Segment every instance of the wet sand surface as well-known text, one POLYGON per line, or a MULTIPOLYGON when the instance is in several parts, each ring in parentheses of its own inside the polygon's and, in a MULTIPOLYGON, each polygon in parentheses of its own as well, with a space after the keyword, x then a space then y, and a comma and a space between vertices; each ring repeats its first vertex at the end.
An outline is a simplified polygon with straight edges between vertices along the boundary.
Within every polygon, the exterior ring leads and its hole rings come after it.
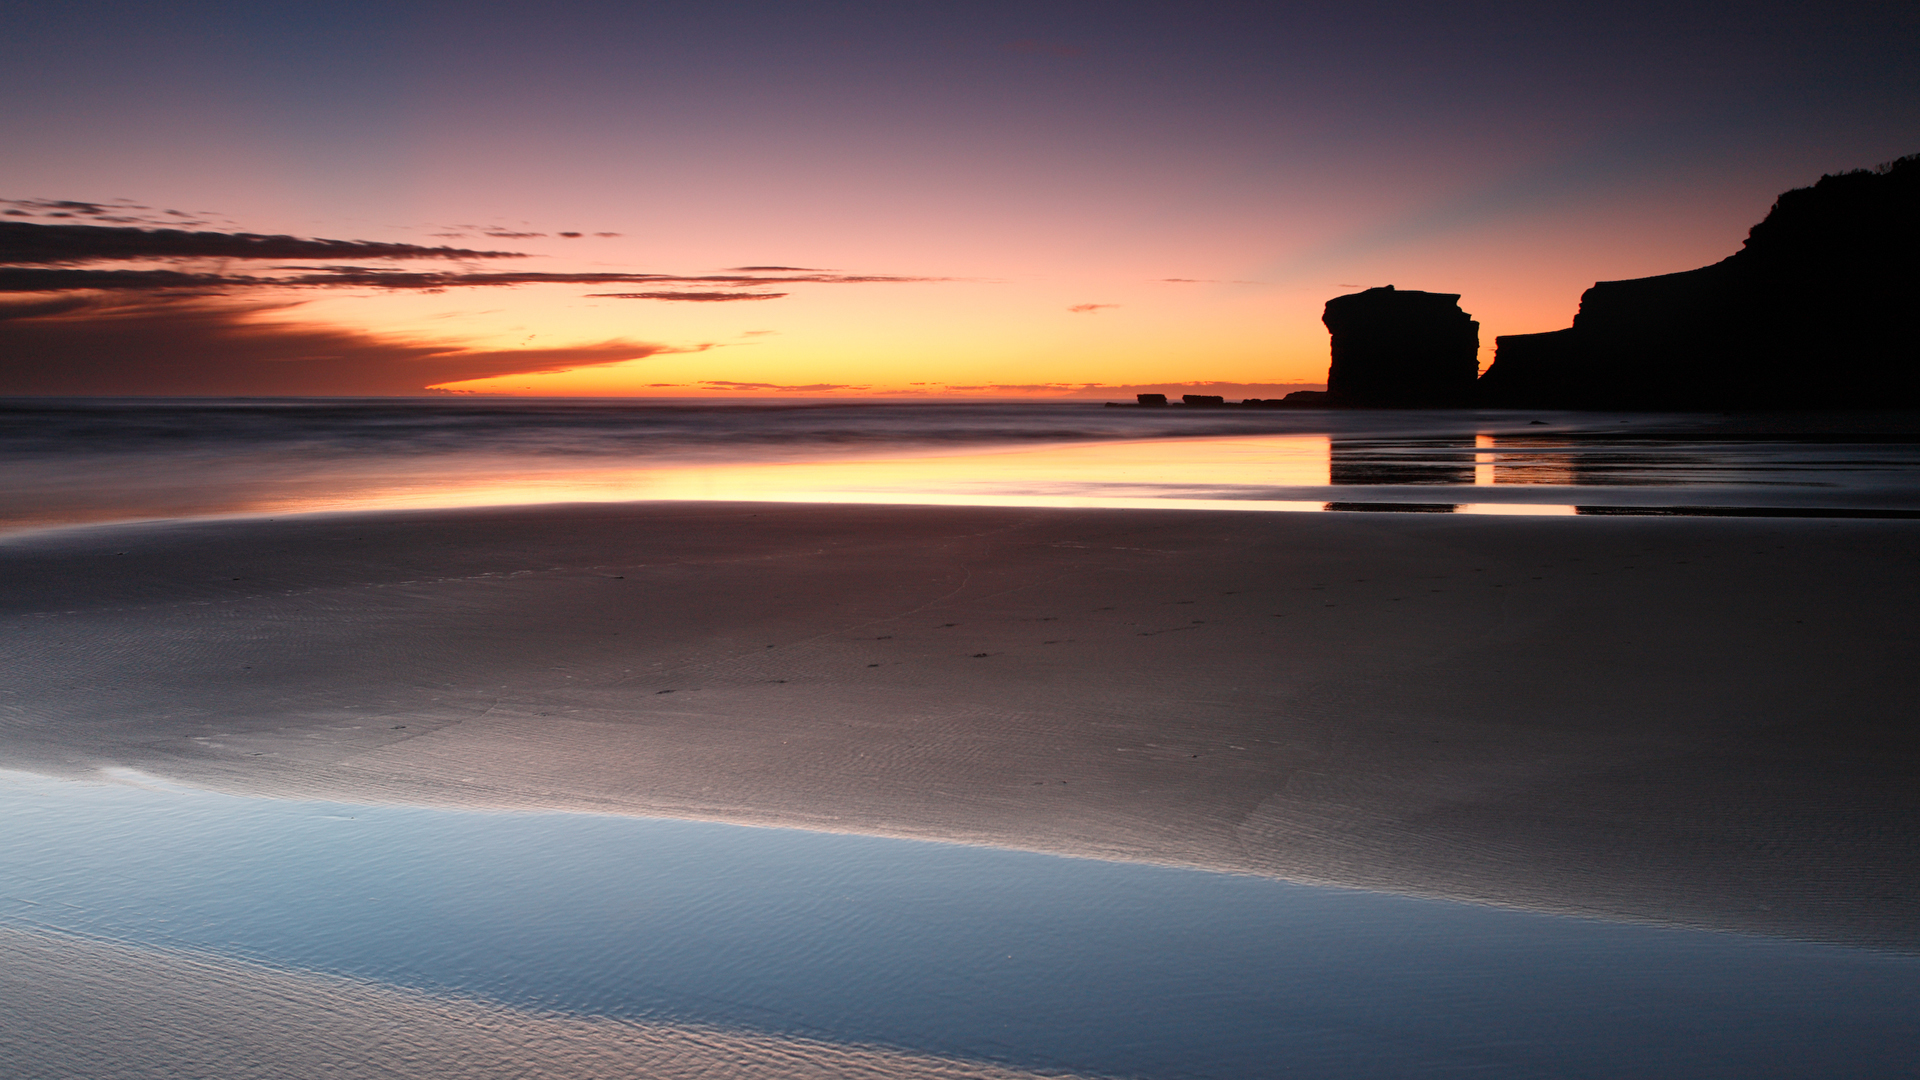
POLYGON ((526 1011, 470 999, 424 993, 176 950, 138 948, 63 934, 0 928, 0 989, 9 1022, 0 1026, 0 1054, 15 1080, 137 1080, 191 1076, 234 1078, 347 1075, 398 1079, 458 1076, 573 1077, 898 1078, 1011 1080, 1036 1074, 985 1064, 805 1039, 526 1011))
POLYGON ((703 503, 448 511, 100 527, 21 535, 0 542, 7 680, 0 688, 0 765, 72 777, 117 764, 229 791, 349 800, 582 809, 931 838, 1230 870, 1573 912, 1920 950, 1920 741, 1913 719, 1920 522, 1858 520, 1580 519, 719 504, 703 503))

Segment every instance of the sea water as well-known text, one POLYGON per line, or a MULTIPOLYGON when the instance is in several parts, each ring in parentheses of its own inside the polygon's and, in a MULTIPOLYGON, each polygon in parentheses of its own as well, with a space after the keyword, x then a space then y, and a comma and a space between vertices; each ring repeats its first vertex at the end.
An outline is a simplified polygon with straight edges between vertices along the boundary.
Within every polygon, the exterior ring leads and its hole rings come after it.
POLYGON ((13 399, 0 406, 0 529, 199 516, 649 499, 1272 510, 1404 509, 1507 513, 1784 511, 1888 514, 1920 508, 1920 438, 1718 434, 1698 416, 1485 411, 1356 411, 1238 408, 1104 408, 1100 402, 710 401, 394 399, 181 400, 13 399))
POLYGON ((121 775, 119 783, 85 783, 0 773, 0 924, 209 955, 560 1014, 634 1019, 886 1048, 1042 1070, 1129 1077, 1618 1076, 1905 1076, 1920 1057, 1920 958, 1867 950, 1566 917, 1217 873, 889 838, 573 813, 493 812, 242 798, 121 775))

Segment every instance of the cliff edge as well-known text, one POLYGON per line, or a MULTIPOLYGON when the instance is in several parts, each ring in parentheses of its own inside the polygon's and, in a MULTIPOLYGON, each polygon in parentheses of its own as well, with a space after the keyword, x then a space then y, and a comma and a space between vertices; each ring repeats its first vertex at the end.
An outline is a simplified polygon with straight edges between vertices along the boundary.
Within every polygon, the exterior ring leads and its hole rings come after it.
POLYGON ((1878 167, 1822 177, 1816 185, 1783 193, 1737 254, 1708 267, 1654 277, 1597 283, 1584 294, 1571 328, 1544 333, 1500 336, 1494 364, 1478 382, 1475 396, 1479 404, 1514 407, 1689 409, 1808 407, 1920 407, 1920 338, 1913 315, 1920 290, 1920 154, 1878 167))

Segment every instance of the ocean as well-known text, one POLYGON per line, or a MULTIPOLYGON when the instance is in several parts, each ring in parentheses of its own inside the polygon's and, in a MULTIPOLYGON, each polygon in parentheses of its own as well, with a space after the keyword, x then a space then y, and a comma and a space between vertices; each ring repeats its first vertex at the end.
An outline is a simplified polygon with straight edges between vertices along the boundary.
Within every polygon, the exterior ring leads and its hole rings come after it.
POLYGON ((1207 508, 1243 510, 1395 509, 1464 512, 1767 512, 1889 515, 1920 508, 1920 434, 1869 430, 1837 436, 1762 417, 1485 411, 1346 411, 1242 408, 1111 408, 1085 401, 771 401, 434 399, 14 399, 0 404, 0 529, 15 530, 98 522, 349 510, 638 500, 642 499, 1207 508))

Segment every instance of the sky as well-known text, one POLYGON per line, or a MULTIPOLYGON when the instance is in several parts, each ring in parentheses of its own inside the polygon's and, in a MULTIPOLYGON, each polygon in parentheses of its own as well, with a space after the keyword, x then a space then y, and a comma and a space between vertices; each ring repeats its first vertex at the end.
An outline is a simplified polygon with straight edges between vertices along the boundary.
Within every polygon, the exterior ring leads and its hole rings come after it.
POLYGON ((1460 294, 1491 362, 1495 335, 1566 327, 1591 283, 1689 269, 1731 255, 1781 191, 1920 150, 1920 9, 1909 3, 1740 4, 835 3, 79 3, 16 6, 0 52, 0 394, 415 394, 425 392, 651 396, 1072 394, 1109 397, 1159 387, 1267 397, 1325 381, 1325 300, 1379 284, 1460 294))

